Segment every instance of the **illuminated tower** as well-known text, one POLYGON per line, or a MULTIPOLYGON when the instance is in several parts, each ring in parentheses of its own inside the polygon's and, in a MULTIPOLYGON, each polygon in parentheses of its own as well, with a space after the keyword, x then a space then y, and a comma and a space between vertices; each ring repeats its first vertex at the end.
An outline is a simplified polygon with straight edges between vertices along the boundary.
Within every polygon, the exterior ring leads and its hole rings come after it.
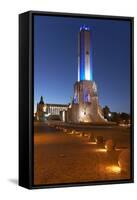
POLYGON ((89 27, 88 27, 84 25, 80 28, 80 32, 78 34, 78 81, 84 80, 88 80, 92 81, 93 80, 92 63, 92 54, 91 37, 91 33, 89 27))
POLYGON ((69 121, 76 122, 105 122, 102 111, 101 107, 99 104, 97 91, 97 87, 95 81, 94 82, 93 77, 92 56, 93 58, 92 51, 92 37, 90 29, 86 26, 85 25, 80 28, 80 32, 78 34, 78 80, 74 85, 74 95, 73 99, 72 104, 68 110, 69 120, 69 121))

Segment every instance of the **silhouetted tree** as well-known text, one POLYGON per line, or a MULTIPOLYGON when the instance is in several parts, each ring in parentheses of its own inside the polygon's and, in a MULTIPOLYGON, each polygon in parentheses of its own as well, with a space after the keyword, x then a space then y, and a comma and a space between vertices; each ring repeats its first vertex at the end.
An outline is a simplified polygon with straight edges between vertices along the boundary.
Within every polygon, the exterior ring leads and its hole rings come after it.
POLYGON ((120 113, 114 112, 112 114, 112 121, 117 123, 118 124, 119 124, 121 120, 120 113))
POLYGON ((121 121, 125 120, 125 122, 128 122, 130 118, 130 115, 126 113, 122 112, 120 115, 121 121))
POLYGON ((110 120, 109 115, 110 112, 111 114, 110 109, 108 106, 105 106, 103 109, 104 118, 107 118, 105 119, 110 120))

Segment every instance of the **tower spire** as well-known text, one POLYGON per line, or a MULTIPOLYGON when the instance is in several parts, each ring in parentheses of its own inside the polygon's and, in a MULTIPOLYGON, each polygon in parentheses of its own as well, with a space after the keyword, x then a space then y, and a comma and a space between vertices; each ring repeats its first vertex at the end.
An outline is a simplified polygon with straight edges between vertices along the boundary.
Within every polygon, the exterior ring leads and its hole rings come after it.
POLYGON ((39 103, 42 104, 44 104, 43 96, 41 96, 40 101, 39 103))

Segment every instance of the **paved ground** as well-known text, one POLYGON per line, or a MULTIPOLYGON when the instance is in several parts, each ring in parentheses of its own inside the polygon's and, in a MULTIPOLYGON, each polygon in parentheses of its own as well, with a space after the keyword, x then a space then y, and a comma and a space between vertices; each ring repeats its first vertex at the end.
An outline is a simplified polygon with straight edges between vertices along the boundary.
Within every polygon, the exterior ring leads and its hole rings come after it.
POLYGON ((58 130, 43 123, 37 123, 37 121, 34 125, 35 134, 34 135, 34 184, 48 184, 67 183, 95 181, 106 180, 113 180, 126 179, 130 177, 130 173, 120 173, 118 165, 118 156, 121 151, 125 148, 129 148, 130 140, 130 133, 129 129, 112 127, 96 127, 83 131, 89 135, 95 135, 93 136, 102 135, 105 140, 111 138, 116 141, 116 151, 110 152, 106 152, 104 148, 104 144, 96 144, 89 141, 89 137, 85 136, 81 136, 81 134, 69 134, 73 130, 68 130, 66 134, 62 130, 58 130))

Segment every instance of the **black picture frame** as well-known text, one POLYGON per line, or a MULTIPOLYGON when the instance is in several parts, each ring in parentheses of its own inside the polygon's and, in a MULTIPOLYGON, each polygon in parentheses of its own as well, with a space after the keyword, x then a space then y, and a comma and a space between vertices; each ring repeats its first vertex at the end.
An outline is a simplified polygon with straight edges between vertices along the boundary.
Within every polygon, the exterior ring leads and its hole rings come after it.
POLYGON ((19 15, 19 185, 26 188, 30 189, 43 188, 56 187, 79 186, 94 185, 126 183, 134 183, 134 17, 112 16, 98 15, 85 14, 65 13, 53 12, 33 11, 29 11, 19 15), (33 123, 33 114, 32 116, 34 104, 33 100, 34 94, 34 63, 33 59, 34 53, 34 48, 33 39, 34 35, 33 30, 34 26, 33 22, 34 18, 34 15, 49 16, 56 16, 78 18, 82 18, 103 19, 112 20, 112 19, 125 21, 129 20, 131 27, 130 50, 131 66, 130 70, 131 78, 130 76, 131 84, 131 123, 132 121, 131 130, 132 134, 131 135, 131 177, 130 179, 107 181, 95 181, 80 183, 55 184, 47 185, 34 185, 34 176, 33 178, 34 170, 34 161, 33 154, 34 150, 33 137, 34 130, 33 123))

